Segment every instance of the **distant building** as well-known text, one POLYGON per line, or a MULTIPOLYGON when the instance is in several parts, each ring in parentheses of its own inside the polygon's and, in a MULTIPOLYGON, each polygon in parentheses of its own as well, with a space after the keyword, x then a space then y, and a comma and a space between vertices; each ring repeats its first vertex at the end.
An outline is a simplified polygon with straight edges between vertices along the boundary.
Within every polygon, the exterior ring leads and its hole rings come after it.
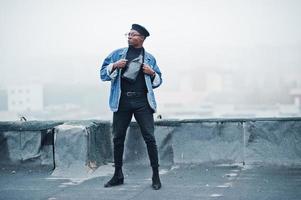
POLYGON ((290 94, 292 96, 294 100, 294 104, 299 107, 301 106, 301 88, 293 88, 295 89, 291 89, 290 94))
POLYGON ((0 111, 7 111, 8 109, 8 102, 7 91, 5 90, 0 90, 0 111))
POLYGON ((43 87, 42 85, 38 85, 34 84, 36 85, 16 85, 7 87, 8 105, 8 110, 11 111, 42 111, 43 109, 43 87))
POLYGON ((233 86, 232 81, 231 73, 229 71, 212 69, 203 69, 202 74, 198 68, 193 69, 187 70, 178 69, 173 71, 174 74, 171 74, 170 77, 179 77, 179 73, 181 75, 180 79, 176 78, 176 79, 167 80, 168 84, 167 86, 163 84, 162 87, 166 90, 159 90, 155 92, 158 93, 158 102, 159 112, 180 112, 182 113, 186 111, 189 112, 204 112, 204 108, 208 114, 208 107, 211 107, 211 105, 205 105, 205 101, 207 97, 211 94, 221 92, 232 87, 233 86))

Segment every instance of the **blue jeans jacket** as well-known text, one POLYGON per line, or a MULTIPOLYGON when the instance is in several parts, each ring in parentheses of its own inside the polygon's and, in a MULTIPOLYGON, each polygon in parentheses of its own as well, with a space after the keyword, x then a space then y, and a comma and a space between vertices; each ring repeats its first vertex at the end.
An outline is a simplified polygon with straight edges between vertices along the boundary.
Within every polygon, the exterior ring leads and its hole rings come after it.
MULTIPOLYGON (((121 59, 125 59, 128 48, 124 48, 118 49, 114 51, 107 57, 105 59, 100 70, 100 77, 102 81, 111 81, 111 86, 109 102, 110 108, 114 113, 118 110, 119 102, 121 94, 121 69, 116 69, 111 74, 113 63, 121 59)), ((151 108, 156 112, 157 106, 153 89, 159 87, 162 83, 162 79, 160 70, 156 63, 155 58, 149 53, 145 51, 144 63, 149 65, 156 73, 155 77, 152 81, 150 76, 146 74, 144 75, 147 88, 147 96, 148 102, 151 108)))

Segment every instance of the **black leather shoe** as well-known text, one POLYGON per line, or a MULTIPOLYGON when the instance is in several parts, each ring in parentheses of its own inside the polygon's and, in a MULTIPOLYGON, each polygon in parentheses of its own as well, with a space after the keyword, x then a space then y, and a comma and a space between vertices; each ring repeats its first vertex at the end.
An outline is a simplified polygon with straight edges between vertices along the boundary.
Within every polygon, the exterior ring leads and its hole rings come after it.
POLYGON ((124 183, 124 178, 122 173, 117 174, 119 175, 115 175, 111 178, 112 179, 108 181, 104 186, 105 187, 109 187, 121 185, 124 183))
POLYGON ((158 190, 162 187, 161 186, 160 178, 158 177, 154 178, 152 178, 152 186, 154 190, 158 190))

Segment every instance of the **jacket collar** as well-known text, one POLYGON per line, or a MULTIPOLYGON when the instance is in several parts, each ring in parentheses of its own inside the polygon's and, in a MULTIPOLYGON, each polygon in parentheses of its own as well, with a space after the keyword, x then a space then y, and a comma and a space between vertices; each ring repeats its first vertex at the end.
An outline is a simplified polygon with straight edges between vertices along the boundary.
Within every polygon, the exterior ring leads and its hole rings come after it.
MULTIPOLYGON (((128 52, 128 47, 126 47, 122 49, 119 53, 119 55, 122 57, 120 58, 125 58, 126 56, 127 50, 128 52)), ((145 63, 149 63, 149 62, 151 59, 150 54, 146 51, 145 50, 144 61, 145 63)))

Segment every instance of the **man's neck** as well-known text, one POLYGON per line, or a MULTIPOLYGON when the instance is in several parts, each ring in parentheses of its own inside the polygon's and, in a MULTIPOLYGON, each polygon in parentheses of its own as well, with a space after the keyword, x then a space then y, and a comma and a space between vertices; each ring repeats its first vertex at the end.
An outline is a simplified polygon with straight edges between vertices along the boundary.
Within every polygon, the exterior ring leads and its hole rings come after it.
POLYGON ((141 45, 135 45, 137 46, 131 45, 129 45, 133 48, 137 48, 135 49, 142 48, 143 47, 142 43, 141 45))

